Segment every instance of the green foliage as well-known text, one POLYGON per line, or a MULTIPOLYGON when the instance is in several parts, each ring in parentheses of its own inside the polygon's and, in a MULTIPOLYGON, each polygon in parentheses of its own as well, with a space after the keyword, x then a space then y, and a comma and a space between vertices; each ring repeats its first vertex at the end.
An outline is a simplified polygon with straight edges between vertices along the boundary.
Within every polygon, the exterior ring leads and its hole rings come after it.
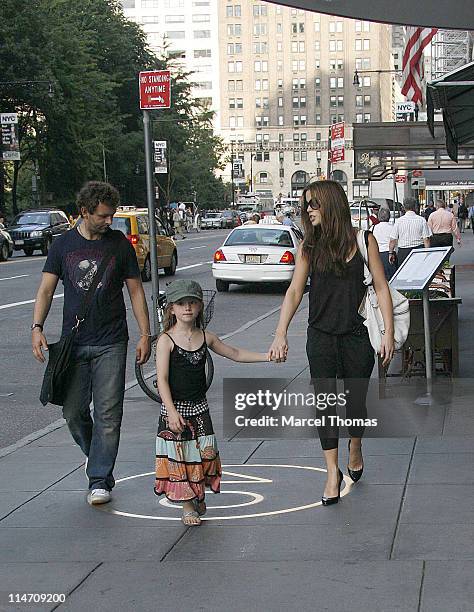
POLYGON ((168 139, 171 171, 161 189, 163 203, 176 199, 190 200, 194 190, 199 201, 219 200, 224 194, 224 184, 213 175, 223 155, 222 142, 211 133, 211 114, 191 97, 188 76, 167 60, 156 58, 148 48, 144 32, 135 24, 124 18, 119 0, 31 0, 25 2, 3 0, 0 4, 0 81, 47 81, 29 86, 22 84, 0 85, 0 107, 2 112, 20 112, 20 141, 22 161, 16 164, 5 164, 5 187, 15 195, 17 178, 21 207, 31 206, 31 175, 35 172, 40 175, 41 203, 45 204, 51 199, 55 204, 73 202, 75 193, 85 181, 104 178, 104 156, 108 180, 121 189, 123 202, 145 204, 143 125, 138 99, 138 74, 140 70, 172 68, 172 108, 154 113, 154 139, 168 139), (54 97, 48 97, 48 81, 54 86, 54 97))

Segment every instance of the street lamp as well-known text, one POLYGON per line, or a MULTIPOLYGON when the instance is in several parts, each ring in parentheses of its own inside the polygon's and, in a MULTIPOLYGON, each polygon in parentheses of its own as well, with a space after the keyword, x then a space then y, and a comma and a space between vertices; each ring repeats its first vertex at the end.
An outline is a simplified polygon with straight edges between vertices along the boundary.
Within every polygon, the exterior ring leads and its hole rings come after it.
POLYGON ((388 69, 368 70, 358 70, 356 69, 354 73, 353 81, 353 85, 360 88, 361 82, 358 74, 372 73, 376 73, 378 74, 385 73, 400 74, 399 70, 388 69))
POLYGON ((52 82, 47 80, 24 80, 22 81, 0 81, 0 86, 7 85, 5 86, 14 85, 22 85, 29 86, 39 84, 48 84, 48 95, 50 98, 54 97, 54 91, 52 82))

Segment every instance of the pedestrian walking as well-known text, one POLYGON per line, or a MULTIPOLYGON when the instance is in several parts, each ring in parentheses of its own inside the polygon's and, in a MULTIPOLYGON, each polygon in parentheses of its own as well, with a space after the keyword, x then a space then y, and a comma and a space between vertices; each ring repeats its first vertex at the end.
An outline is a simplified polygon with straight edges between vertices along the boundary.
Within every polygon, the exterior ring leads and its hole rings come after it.
POLYGON ((426 221, 428 221, 429 218, 432 213, 435 212, 436 209, 432 201, 430 201, 428 205, 425 208, 423 212, 423 216, 424 216, 426 221))
POLYGON ((45 361, 42 351, 49 349, 43 328, 59 278, 64 286, 64 298, 62 336, 67 336, 78 321, 77 317, 85 294, 91 285, 103 259, 110 256, 110 261, 97 288, 87 317, 79 327, 73 346, 72 363, 69 372, 69 385, 63 407, 63 414, 73 438, 86 456, 86 472, 89 482, 88 504, 101 504, 110 501, 115 482, 113 472, 118 450, 123 409, 128 333, 123 292, 123 283, 127 287, 140 335, 136 348, 136 359, 141 365, 148 360, 150 353, 150 331, 148 311, 135 251, 122 232, 110 229, 119 201, 117 189, 106 183, 93 181, 86 184, 78 194, 77 203, 82 219, 72 230, 60 236, 53 242, 43 269, 42 280, 36 296, 32 327, 32 347, 35 358, 41 362, 45 361), (92 416, 90 409, 91 400, 93 404, 92 416))
POLYGON ((474 204, 470 206, 468 210, 468 217, 470 222, 471 228, 474 234, 474 204))
MULTIPOLYGON (((287 330, 305 291, 308 276, 310 276, 309 307, 309 322, 306 347, 312 381, 316 393, 335 393, 337 378, 343 378, 347 392, 346 418, 366 418, 366 397, 369 381, 374 364, 374 354, 365 325, 358 311, 366 291, 364 283, 364 260, 357 247, 358 230, 353 228, 350 210, 346 195, 340 184, 334 181, 315 181, 305 188, 303 195, 306 203, 301 216, 304 229, 304 240, 298 250, 293 278, 284 300, 274 340, 269 351, 269 358, 285 361, 288 350, 287 330)), ((368 263, 385 325, 380 354, 385 366, 390 362, 394 349, 392 301, 375 239, 368 230, 364 235, 368 248, 368 263)), ((323 506, 338 503, 343 475, 338 466, 338 428, 334 425, 321 425, 318 429, 327 467, 327 479, 322 500, 323 506)), ((359 480, 363 471, 361 444, 364 427, 350 427, 348 472, 353 481, 359 480)), ((323 414, 328 415, 332 408, 328 407, 323 414)))
POLYGON ((433 213, 428 220, 428 226, 433 234, 430 241, 431 246, 435 247, 446 246, 453 246, 453 237, 457 238, 456 239, 459 246, 461 243, 461 239, 455 216, 453 213, 446 209, 446 204, 444 200, 438 199, 435 204, 436 208, 436 212, 433 213))
POLYGON ((203 294, 200 285, 194 281, 184 279, 172 282, 166 290, 167 304, 164 319, 164 332, 158 340, 156 361, 158 387, 162 400, 156 442, 156 479, 154 491, 157 496, 164 494, 170 502, 183 504, 182 523, 194 526, 201 524, 201 517, 206 511, 205 486, 215 493, 219 493, 222 470, 216 439, 206 397, 206 383, 205 366, 207 349, 234 361, 251 363, 269 361, 268 353, 258 353, 230 346, 224 343, 213 333, 203 329, 203 294))
POLYGON ((386 280, 390 280, 393 275, 396 271, 398 266, 396 260, 391 264, 389 260, 389 249, 390 237, 393 225, 390 222, 390 210, 385 207, 381 207, 378 212, 378 222, 373 229, 373 234, 377 242, 381 260, 383 264, 386 280))
POLYGON ((389 261, 393 264, 396 260, 395 248, 398 244, 398 265, 400 266, 413 249, 422 248, 429 248, 430 244, 430 237, 432 233, 427 224, 426 220, 415 212, 418 205, 414 198, 405 198, 404 203, 405 215, 395 220, 390 236, 389 251, 389 261))
POLYGON ((293 224, 292 216, 290 212, 286 212, 284 217, 282 221, 281 221, 283 225, 290 226, 288 227, 293 227, 294 223, 293 224))
POLYGON ((182 226, 183 224, 182 218, 180 212, 178 208, 176 208, 173 213, 173 224, 176 238, 178 235, 183 239, 185 239, 185 235, 184 237, 182 226))
POLYGON ((468 218, 468 210, 465 204, 461 203, 458 208, 457 217, 458 215, 458 226, 460 233, 464 233, 466 225, 466 222, 468 218))
POLYGON ((255 213, 251 215, 251 217, 243 224, 246 225, 259 224, 261 216, 257 213, 255 213))

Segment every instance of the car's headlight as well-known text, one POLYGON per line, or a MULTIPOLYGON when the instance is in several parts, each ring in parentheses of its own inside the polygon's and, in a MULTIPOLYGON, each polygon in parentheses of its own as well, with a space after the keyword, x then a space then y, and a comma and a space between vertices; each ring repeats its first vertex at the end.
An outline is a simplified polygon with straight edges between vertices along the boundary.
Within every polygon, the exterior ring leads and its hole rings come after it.
POLYGON ((41 237, 43 233, 41 232, 43 231, 39 230, 37 231, 33 231, 30 233, 30 237, 34 238, 41 237))

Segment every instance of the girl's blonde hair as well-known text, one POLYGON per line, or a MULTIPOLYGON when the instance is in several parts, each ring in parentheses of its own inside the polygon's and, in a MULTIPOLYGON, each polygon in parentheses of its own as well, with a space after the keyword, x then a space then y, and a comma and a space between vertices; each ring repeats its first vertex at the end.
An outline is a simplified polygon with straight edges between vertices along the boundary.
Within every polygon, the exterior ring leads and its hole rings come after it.
MULTIPOLYGON (((177 320, 175 315, 171 311, 174 303, 168 303, 165 308, 164 312, 163 325, 163 332, 167 332, 176 324, 177 320)), ((196 327, 203 329, 204 327, 204 305, 203 301, 200 301, 201 307, 195 322, 196 327)))

